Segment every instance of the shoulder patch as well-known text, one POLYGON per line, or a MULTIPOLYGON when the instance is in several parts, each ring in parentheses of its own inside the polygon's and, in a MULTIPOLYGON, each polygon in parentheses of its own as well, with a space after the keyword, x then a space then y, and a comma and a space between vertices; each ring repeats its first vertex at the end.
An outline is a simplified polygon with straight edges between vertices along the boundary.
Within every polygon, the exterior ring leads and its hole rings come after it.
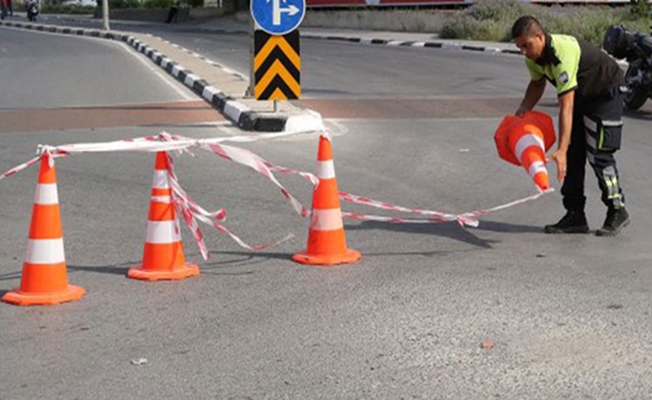
POLYGON ((561 83, 566 84, 567 84, 569 80, 569 76, 567 72, 565 71, 559 75, 559 79, 561 83))

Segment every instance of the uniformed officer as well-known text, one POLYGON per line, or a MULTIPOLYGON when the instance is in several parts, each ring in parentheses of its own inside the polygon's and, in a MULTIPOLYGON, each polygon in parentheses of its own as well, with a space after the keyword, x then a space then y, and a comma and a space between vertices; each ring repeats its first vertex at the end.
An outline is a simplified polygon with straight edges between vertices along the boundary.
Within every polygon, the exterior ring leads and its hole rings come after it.
POLYGON ((543 95, 547 78, 556 89, 560 111, 558 125, 559 137, 558 148, 550 157, 556 162, 559 181, 563 180, 561 191, 564 206, 567 212, 557 224, 544 226, 545 233, 587 233, 589 229, 584 211, 586 199, 584 192, 585 167, 587 158, 595 173, 602 193, 602 201, 608 207, 607 216, 602 227, 595 232, 599 236, 614 236, 629 223, 629 215, 625 208, 625 199, 621 188, 614 154, 621 146, 623 98, 619 89, 623 81, 623 74, 617 63, 606 54, 581 38, 546 33, 537 19, 530 16, 522 16, 512 26, 512 39, 523 54, 531 79, 516 115, 521 115, 535 106, 543 95))

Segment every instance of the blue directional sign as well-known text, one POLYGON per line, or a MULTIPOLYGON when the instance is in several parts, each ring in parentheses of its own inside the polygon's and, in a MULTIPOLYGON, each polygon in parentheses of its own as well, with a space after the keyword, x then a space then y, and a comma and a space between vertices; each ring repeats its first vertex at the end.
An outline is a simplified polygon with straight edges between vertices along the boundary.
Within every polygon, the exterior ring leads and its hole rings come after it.
POLYGON ((272 35, 284 35, 296 29, 301 23, 305 15, 306 6, 304 0, 251 0, 251 13, 254 20, 262 30, 272 35))

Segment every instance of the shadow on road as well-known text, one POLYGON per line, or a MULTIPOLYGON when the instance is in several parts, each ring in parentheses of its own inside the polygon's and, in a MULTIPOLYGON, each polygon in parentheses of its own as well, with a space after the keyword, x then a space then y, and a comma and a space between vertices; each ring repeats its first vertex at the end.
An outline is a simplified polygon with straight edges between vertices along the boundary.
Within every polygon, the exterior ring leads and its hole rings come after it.
POLYGON ((277 253, 265 252, 235 251, 211 251, 210 253, 212 258, 207 262, 201 265, 201 269, 202 273, 206 273, 214 275, 247 275, 255 273, 255 271, 225 272, 220 272, 220 269, 228 268, 236 266, 251 266, 260 264, 272 259, 283 260, 291 260, 291 252, 281 252, 277 253), (216 258, 225 256, 234 256, 234 258, 217 261, 209 261, 216 258))
POLYGON ((488 231, 492 232, 511 233, 543 233, 543 228, 539 226, 523 225, 491 221, 481 221, 479 226, 471 229, 475 230, 488 231))
POLYGON ((76 272, 78 271, 87 272, 120 275, 126 276, 129 268, 139 265, 142 261, 134 261, 117 265, 99 266, 86 266, 68 265, 67 270, 70 272, 76 272))
POLYGON ((21 278, 22 270, 17 270, 17 271, 5 273, 6 274, 0 274, 0 281, 7 281, 11 280, 20 279, 21 278))
POLYGON ((432 224, 400 224, 372 221, 364 221, 358 225, 347 226, 347 230, 353 231, 360 230, 383 230, 397 232, 416 234, 430 234, 448 238, 460 241, 470 245, 487 249, 491 249, 491 244, 498 241, 487 240, 479 238, 473 234, 470 230, 461 227, 455 222, 432 224))
POLYGON ((623 115, 629 118, 637 120, 646 121, 652 121, 652 109, 648 107, 644 107, 644 108, 634 111, 625 109, 623 113, 623 115))

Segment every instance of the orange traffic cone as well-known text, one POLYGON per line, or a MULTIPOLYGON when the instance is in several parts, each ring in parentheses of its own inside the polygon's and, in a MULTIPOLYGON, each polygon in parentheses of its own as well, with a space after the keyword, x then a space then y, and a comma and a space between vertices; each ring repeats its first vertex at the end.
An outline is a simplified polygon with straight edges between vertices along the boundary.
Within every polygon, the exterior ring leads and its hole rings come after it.
POLYGON ((20 288, 9 292, 3 296, 2 301, 22 306, 35 305, 51 305, 81 299, 86 292, 83 288, 67 284, 67 277, 63 238, 56 180, 56 173, 54 165, 50 166, 48 156, 42 156, 41 165, 36 190, 32 216, 22 274, 20 288))
POLYGON ((197 265, 186 263, 183 251, 183 244, 181 238, 179 225, 174 204, 172 202, 172 193, 169 182, 167 153, 163 152, 158 152, 156 157, 155 170, 152 188, 148 222, 142 265, 130 268, 128 272, 128 277, 143 280, 178 280, 199 274, 199 270, 197 265))
POLYGON ((319 182, 313 194, 312 209, 307 250, 303 253, 298 253, 293 256, 294 261, 304 264, 330 265, 348 263, 354 263, 362 257, 359 251, 347 249, 345 234, 343 227, 339 197, 333 161, 331 143, 329 139, 321 135, 318 153, 318 174, 319 182))
POLYGON ((537 187, 542 191, 550 189, 545 153, 551 148, 555 141, 555 134, 553 122, 550 116, 544 113, 536 111, 529 111, 521 117, 510 115, 505 117, 497 129, 494 138, 498 152, 501 158, 515 165, 522 165, 534 181, 537 187))

